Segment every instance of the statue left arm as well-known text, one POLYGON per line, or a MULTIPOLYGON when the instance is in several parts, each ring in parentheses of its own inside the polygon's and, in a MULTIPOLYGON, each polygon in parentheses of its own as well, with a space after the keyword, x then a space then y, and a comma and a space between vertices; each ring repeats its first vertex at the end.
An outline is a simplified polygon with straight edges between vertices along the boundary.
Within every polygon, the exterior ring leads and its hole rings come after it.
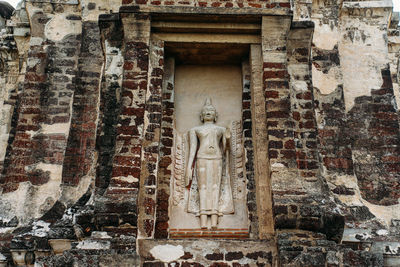
POLYGON ((197 137, 195 131, 193 129, 189 131, 189 141, 190 145, 189 150, 189 157, 188 162, 186 167, 185 180, 185 186, 189 186, 192 179, 192 175, 193 171, 192 169, 193 163, 194 162, 197 148, 197 137))
POLYGON ((230 146, 229 147, 231 137, 231 133, 229 128, 226 128, 226 129, 223 134, 223 141, 222 139, 223 145, 223 150, 224 152, 228 150, 229 150, 230 146))
POLYGON ((230 173, 230 152, 230 140, 231 136, 230 129, 228 128, 224 131, 222 143, 223 141, 223 150, 225 153, 225 165, 226 163, 225 171, 225 175, 228 177, 230 173))

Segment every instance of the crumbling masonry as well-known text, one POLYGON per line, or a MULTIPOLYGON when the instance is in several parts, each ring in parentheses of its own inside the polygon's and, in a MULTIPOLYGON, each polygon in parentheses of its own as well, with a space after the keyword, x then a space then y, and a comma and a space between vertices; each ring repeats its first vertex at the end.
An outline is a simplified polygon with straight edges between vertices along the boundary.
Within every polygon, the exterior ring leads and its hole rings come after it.
POLYGON ((323 0, 23 0, 14 11, 3 1, 0 5, 0 266, 145 266, 149 267, 252 266, 400 266, 400 186, 399 75, 400 39, 399 14, 392 12, 392 0, 358 1, 323 0), (243 150, 242 176, 245 186, 247 228, 241 232, 228 231, 193 233, 170 228, 176 133, 174 129, 176 111, 174 72, 176 66, 189 65, 236 65, 242 69, 241 143, 243 150))

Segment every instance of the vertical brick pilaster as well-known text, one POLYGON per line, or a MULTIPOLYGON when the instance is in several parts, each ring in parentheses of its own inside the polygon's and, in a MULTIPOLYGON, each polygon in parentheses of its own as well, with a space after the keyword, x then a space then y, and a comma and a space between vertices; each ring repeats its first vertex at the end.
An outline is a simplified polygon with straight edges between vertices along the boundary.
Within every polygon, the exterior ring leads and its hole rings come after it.
POLYGON ((105 51, 105 64, 100 96, 99 113, 99 120, 97 134, 96 146, 99 154, 98 159, 98 163, 96 177, 96 193, 103 194, 109 185, 111 177, 113 158, 116 151, 116 130, 118 122, 118 115, 120 114, 121 104, 123 100, 121 96, 123 69, 122 40, 123 30, 120 19, 111 21, 100 21, 101 34, 104 36, 103 46, 105 51))
POLYGON ((103 54, 100 41, 100 31, 97 23, 93 22, 83 22, 83 34, 77 72, 76 87, 72 106, 73 108, 72 120, 64 162, 63 167, 63 175, 62 179, 63 183, 68 185, 77 186, 81 178, 86 175, 94 166, 94 155, 98 114, 99 96, 103 62, 103 54))
POLYGON ((146 238, 154 236, 154 232, 157 197, 169 192, 157 192, 157 176, 159 164, 159 155, 160 137, 162 110, 162 90, 164 66, 164 44, 162 40, 152 39, 150 43, 149 54, 149 63, 148 80, 149 82, 146 94, 146 99, 144 116, 143 135, 142 147, 140 187, 138 202, 138 229, 141 236, 146 238))
POLYGON ((174 84, 175 62, 174 58, 169 57, 164 59, 164 73, 162 93, 162 109, 161 132, 159 158, 159 168, 157 177, 157 181, 149 180, 148 185, 157 184, 157 201, 156 220, 154 238, 168 238, 168 226, 169 217, 168 213, 169 207, 170 185, 170 181, 172 173, 172 155, 174 131, 173 125, 174 115, 174 84))
MULTIPOLYGON (((149 69, 149 49, 150 27, 150 17, 145 14, 130 13, 121 15, 121 19, 124 33, 124 41, 122 50, 123 62, 122 84, 109 85, 121 89, 120 95, 116 91, 105 103, 107 107, 115 112, 113 120, 105 121, 104 132, 115 138, 101 154, 101 159, 107 162, 110 167, 97 183, 99 188, 95 206, 96 220, 99 227, 106 227, 107 231, 117 235, 123 232, 132 237, 136 237, 138 222, 138 202, 139 185, 145 174, 141 175, 142 157, 148 156, 147 152, 153 153, 147 142, 144 146, 151 151, 142 150, 144 139, 151 135, 150 129, 154 126, 147 123, 153 119, 145 116, 147 91, 150 76, 149 69), (124 223, 124 228, 114 228, 124 223)), ((134 248, 136 244, 132 242, 129 246, 134 248)), ((151 162, 150 157, 144 162, 151 162)), ((115 27, 121 26, 118 21, 115 27)), ((107 142, 106 137, 100 140, 107 142)), ((114 28, 114 33, 120 29, 114 28)), ((115 38, 112 33, 109 38, 115 38)))
POLYGON ((242 62, 242 79, 243 83, 242 100, 242 118, 243 140, 244 140, 243 144, 245 155, 245 172, 247 183, 247 203, 248 215, 250 223, 250 238, 257 238, 259 233, 258 218, 257 193, 256 191, 255 170, 254 151, 252 127, 254 122, 252 120, 252 111, 251 109, 252 105, 251 82, 252 73, 249 60, 247 60, 242 62))
POLYGON ((283 144, 285 148, 291 148, 295 147, 296 151, 296 162, 299 175, 310 181, 316 181, 316 175, 319 168, 317 141, 317 129, 314 108, 314 100, 310 66, 311 41, 313 30, 313 24, 308 22, 297 22, 292 24, 292 28, 289 33, 288 40, 288 68, 290 87, 290 101, 286 103, 287 109, 291 110, 291 116, 293 120, 294 134, 294 139, 287 141, 283 144))
POLYGON ((150 26, 149 16, 144 14, 124 14, 122 21, 124 29, 124 38, 125 43, 124 52, 124 67, 122 87, 122 105, 118 119, 118 124, 116 130, 116 149, 113 161, 112 177, 107 191, 107 195, 115 193, 136 196, 139 184, 142 149, 143 128, 144 120, 145 102, 148 80, 149 48, 150 26))
MULTIPOLYGON (((337 88, 328 95, 322 93, 319 88, 314 85, 313 94, 315 100, 315 111, 317 116, 319 149, 320 164, 325 174, 350 175, 354 174, 351 144, 351 139, 345 132, 347 127, 346 124, 347 119, 343 88, 342 84, 338 84, 337 88)), ((324 50, 317 47, 312 47, 312 63, 317 71, 328 72, 329 68, 335 67, 339 69, 340 65, 338 46, 336 46, 331 50, 324 50)))
POLYGON ((20 182, 28 181, 29 177, 25 171, 25 167, 36 162, 33 157, 33 150, 36 146, 33 141, 32 134, 26 133, 28 131, 38 132, 40 128, 39 124, 43 117, 41 107, 42 100, 41 93, 47 90, 47 86, 46 82, 48 78, 44 70, 49 56, 43 42, 39 44, 30 45, 27 62, 35 62, 34 67, 27 68, 23 87, 25 87, 21 96, 19 111, 17 110, 18 116, 16 130, 13 142, 10 148, 9 154, 4 163, 4 172, 1 178, 3 193, 5 193, 17 190, 20 182))
MULTIPOLYGON (((290 177, 291 169, 296 167, 296 153, 294 145, 294 127, 291 115, 290 94, 287 67, 287 55, 286 46, 291 23, 290 17, 271 16, 262 18, 262 56, 263 60, 262 73, 263 90, 265 102, 267 131, 266 140, 268 152, 268 156, 267 160, 271 171, 265 179, 269 179, 269 189, 275 194, 281 190, 285 194, 290 193, 291 188, 287 188, 285 181, 296 177, 290 177)), ((272 197, 270 197, 271 205, 275 214, 271 213, 272 227, 280 227, 276 215, 276 205, 272 203, 272 197)), ((274 195, 274 202, 279 202, 278 196, 274 195)))
MULTIPOLYGON (((97 229, 109 232, 111 236, 118 237, 122 235, 127 236, 126 240, 115 244, 116 248, 136 249, 135 239, 137 235, 138 219, 138 201, 139 185, 144 175, 141 175, 142 157, 148 156, 142 149, 142 144, 147 132, 151 134, 152 125, 148 126, 145 116, 148 81, 150 77, 149 68, 149 53, 150 19, 147 14, 122 14, 117 20, 106 20, 101 22, 102 32, 105 39, 104 47, 106 55, 106 63, 102 88, 102 95, 100 99, 100 114, 99 132, 97 136, 97 145, 99 149, 99 165, 97 169, 95 202, 94 204, 95 222, 97 229), (122 29, 124 39, 121 47, 122 29), (114 63, 118 66, 115 69, 114 63)), ((148 159, 146 163, 152 160, 148 159)))
POLYGON ((293 131, 293 123, 290 112, 290 93, 288 80, 286 47, 287 37, 290 26, 290 17, 269 16, 271 17, 263 17, 262 26, 263 79, 265 94, 267 118, 268 136, 268 153, 271 164, 276 163, 282 164, 287 167, 291 167, 295 166, 295 159, 296 155, 294 146, 287 145, 293 141, 294 132, 293 131))
POLYGON ((267 124, 264 98, 263 95, 263 85, 262 80, 263 76, 262 67, 262 50, 260 45, 251 45, 250 50, 251 86, 251 97, 252 101, 251 105, 253 146, 254 147, 255 180, 257 204, 258 230, 259 238, 264 239, 274 233, 274 229, 272 207, 272 200, 270 174, 268 155, 268 147, 267 124))

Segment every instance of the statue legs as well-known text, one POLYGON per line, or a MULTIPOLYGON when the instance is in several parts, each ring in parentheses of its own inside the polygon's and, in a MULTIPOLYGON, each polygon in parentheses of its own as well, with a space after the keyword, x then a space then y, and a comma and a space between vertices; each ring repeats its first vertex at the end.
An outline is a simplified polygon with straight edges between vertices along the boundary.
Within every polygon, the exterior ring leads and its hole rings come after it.
POLYGON ((208 223, 207 222, 209 217, 211 220, 211 228, 216 229, 218 224, 219 202, 220 190, 222 174, 222 159, 198 159, 196 164, 197 168, 198 183, 200 203, 200 227, 203 229, 207 228, 208 223))

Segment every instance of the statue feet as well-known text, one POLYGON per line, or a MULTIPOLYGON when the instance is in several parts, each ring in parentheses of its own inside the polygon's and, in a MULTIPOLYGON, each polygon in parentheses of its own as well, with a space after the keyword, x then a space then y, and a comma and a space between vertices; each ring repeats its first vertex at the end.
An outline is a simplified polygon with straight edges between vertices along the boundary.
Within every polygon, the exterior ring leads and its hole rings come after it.
POLYGON ((215 215, 211 215, 211 228, 208 227, 208 220, 209 216, 205 215, 200 215, 200 225, 201 229, 208 229, 215 230, 217 229, 218 221, 218 215, 214 214, 215 215))
POLYGON ((215 215, 211 215, 211 228, 212 230, 216 230, 217 229, 218 221, 218 215, 214 214, 215 215))
POLYGON ((200 215, 200 225, 201 229, 205 229, 209 228, 207 226, 207 215, 200 215))

